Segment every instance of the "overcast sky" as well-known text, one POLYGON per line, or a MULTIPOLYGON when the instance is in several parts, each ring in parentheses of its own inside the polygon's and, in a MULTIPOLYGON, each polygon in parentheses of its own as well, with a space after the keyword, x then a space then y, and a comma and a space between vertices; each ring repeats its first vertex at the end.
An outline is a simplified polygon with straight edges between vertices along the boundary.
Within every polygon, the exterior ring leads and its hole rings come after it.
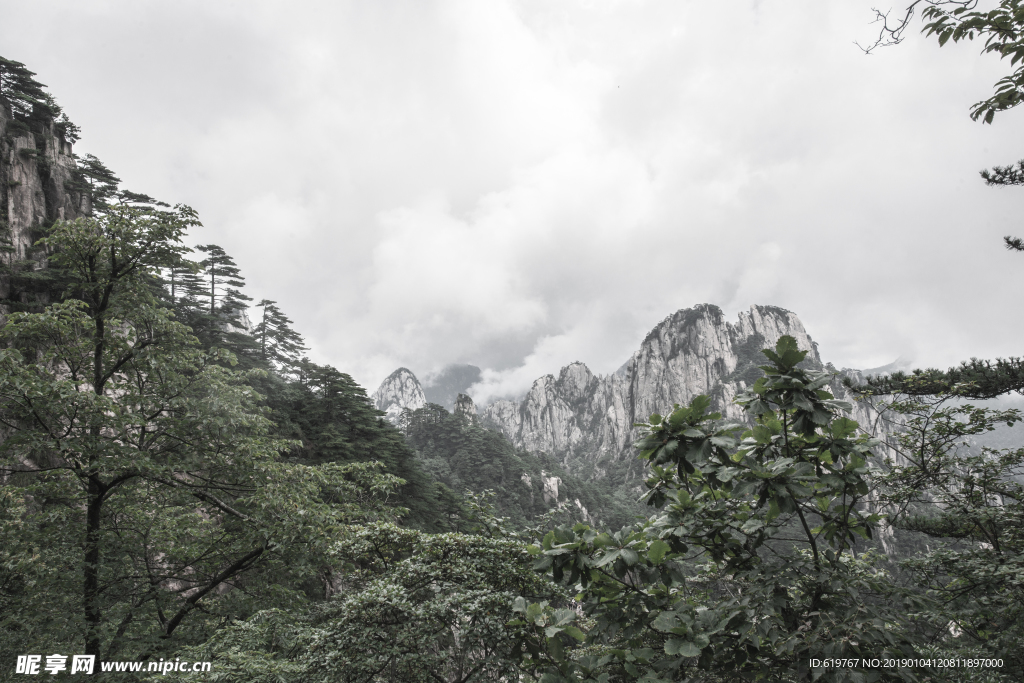
POLYGON ((1006 252, 1001 236, 1023 233, 1024 188, 985 188, 977 171, 1024 157, 1024 108, 999 115, 991 127, 970 121, 968 110, 1008 68, 973 44, 942 47, 915 32, 903 44, 867 57, 853 44, 873 37, 871 0, 642 0, 263 1, 0 0, 0 55, 28 64, 84 132, 75 152, 97 154, 131 189, 197 208, 204 224, 191 243, 218 243, 238 261, 252 297, 275 299, 311 344, 311 357, 350 373, 370 391, 400 364, 423 376, 449 363, 472 363, 492 371, 477 397, 522 391, 537 377, 579 359, 601 374, 613 371, 636 350, 648 330, 675 310, 708 301, 733 316, 753 304, 773 304, 797 312, 827 361, 846 367, 874 367, 905 355, 923 366, 1024 353, 1024 319, 1020 314, 1024 256, 1006 252))

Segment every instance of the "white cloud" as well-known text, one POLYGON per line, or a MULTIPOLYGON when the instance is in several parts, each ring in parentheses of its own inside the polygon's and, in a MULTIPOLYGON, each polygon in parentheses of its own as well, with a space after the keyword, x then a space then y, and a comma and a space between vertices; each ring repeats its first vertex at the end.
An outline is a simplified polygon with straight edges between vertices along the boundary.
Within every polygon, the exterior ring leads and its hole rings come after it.
POLYGON ((254 296, 275 299, 308 337, 316 358, 350 372, 370 389, 399 364, 425 374, 451 362, 469 362, 488 369, 479 396, 521 392, 537 377, 576 359, 607 373, 627 359, 650 327, 678 308, 710 301, 732 313, 758 302, 796 310, 827 357, 841 366, 876 366, 908 354, 929 365, 1017 352, 1024 324, 1012 315, 1024 276, 1021 259, 1000 250, 1001 235, 1013 231, 1024 194, 982 186, 976 170, 1015 161, 1024 145, 1022 113, 1009 112, 987 127, 968 120, 968 105, 987 96, 1003 68, 972 45, 944 46, 911 34, 903 45, 866 58, 851 42, 872 35, 870 3, 824 3, 814 0, 713 3, 543 0, 388 0, 377 2, 134 3, 127 0, 47 0, 3 5, 2 54, 30 65, 85 131, 80 149, 98 154, 133 188, 199 208, 206 226, 192 240, 222 244, 243 268, 254 296))

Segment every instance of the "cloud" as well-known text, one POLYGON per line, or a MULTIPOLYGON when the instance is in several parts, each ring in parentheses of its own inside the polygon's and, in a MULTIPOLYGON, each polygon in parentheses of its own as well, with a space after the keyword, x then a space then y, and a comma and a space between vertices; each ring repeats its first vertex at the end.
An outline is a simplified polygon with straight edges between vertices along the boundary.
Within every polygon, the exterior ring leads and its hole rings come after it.
POLYGON ((351 373, 370 389, 399 364, 424 374, 461 361, 486 368, 478 397, 520 393, 537 377, 579 359, 601 374, 613 371, 637 348, 647 330, 676 309, 709 301, 734 314, 754 303, 779 305, 797 312, 829 361, 870 368, 908 354, 931 366, 1016 352, 1024 324, 1012 315, 1024 270, 999 244, 1019 216, 1019 193, 983 187, 975 173, 988 165, 1012 163, 1023 143, 1020 112, 1009 112, 987 127, 969 121, 968 105, 986 96, 1004 68, 969 45, 943 47, 911 34, 903 45, 866 58, 851 42, 870 38, 870 5, 772 0, 726 3, 545 0, 387 0, 380 2, 133 3, 126 0, 47 0, 4 7, 3 56, 28 63, 85 131, 78 149, 95 153, 117 171, 128 187, 199 208, 205 227, 191 239, 221 244, 241 265, 255 298, 274 298, 309 340, 315 358, 351 373))

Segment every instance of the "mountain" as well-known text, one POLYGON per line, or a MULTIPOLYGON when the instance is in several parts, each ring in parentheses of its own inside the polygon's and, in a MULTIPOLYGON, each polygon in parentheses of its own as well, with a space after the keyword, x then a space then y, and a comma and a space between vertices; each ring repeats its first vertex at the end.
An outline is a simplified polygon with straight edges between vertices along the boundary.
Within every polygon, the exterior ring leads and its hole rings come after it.
POLYGON ((370 397, 371 401, 377 409, 385 412, 388 420, 395 425, 399 423, 403 410, 407 409, 413 411, 423 407, 427 404, 421 384, 414 374, 406 368, 402 367, 397 369, 387 377, 370 397))
MULTIPOLYGON (((719 307, 706 303, 670 314, 647 335, 637 352, 615 373, 599 377, 579 361, 562 368, 558 375, 546 375, 536 380, 522 401, 498 400, 479 411, 481 422, 503 433, 518 451, 543 452, 579 474, 604 476, 611 464, 632 461, 633 443, 639 434, 633 423, 645 421, 653 412, 667 414, 675 403, 686 404, 697 395, 708 394, 716 409, 731 418, 743 419, 743 411, 731 401, 762 374, 757 366, 765 362, 760 350, 772 346, 785 334, 795 338, 800 348, 811 351, 804 362, 813 367, 824 367, 817 348, 796 314, 776 306, 756 305, 739 314, 737 322, 728 321, 719 307)), ((411 372, 403 368, 389 376, 373 396, 376 407, 395 414, 403 408, 417 409, 420 405, 415 401, 405 404, 403 396, 422 396, 422 389, 411 372)), ((872 417, 863 405, 854 406, 854 418, 863 421, 872 417)), ((845 398, 846 393, 838 381, 831 387, 837 398, 845 398)))

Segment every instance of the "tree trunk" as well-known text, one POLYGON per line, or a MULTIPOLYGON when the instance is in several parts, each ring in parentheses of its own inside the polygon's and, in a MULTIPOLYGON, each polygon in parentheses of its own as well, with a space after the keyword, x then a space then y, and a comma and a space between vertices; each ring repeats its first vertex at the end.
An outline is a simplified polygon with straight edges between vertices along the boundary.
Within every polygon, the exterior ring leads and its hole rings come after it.
POLYGON ((100 638, 101 612, 99 604, 100 525, 104 489, 98 475, 89 475, 85 539, 83 601, 86 626, 85 645, 85 654, 99 656, 101 647, 100 638))

